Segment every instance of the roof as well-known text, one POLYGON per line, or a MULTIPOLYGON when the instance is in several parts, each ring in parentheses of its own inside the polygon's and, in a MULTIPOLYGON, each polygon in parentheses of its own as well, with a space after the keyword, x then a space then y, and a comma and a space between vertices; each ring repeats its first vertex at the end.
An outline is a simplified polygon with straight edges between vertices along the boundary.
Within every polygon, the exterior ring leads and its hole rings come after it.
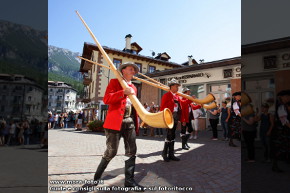
POLYGON ((143 50, 141 46, 135 42, 131 43, 131 46, 135 46, 137 49, 137 51, 138 53, 143 50))
POLYGON ((276 39, 264 41, 254 43, 250 44, 242 45, 242 54, 247 54, 260 52, 276 50, 280 49, 289 48, 290 46, 290 36, 288 37, 287 37, 276 39))
POLYGON ((28 77, 24 75, 16 74, 0 74, 0 83, 18 84, 31 85, 32 85, 39 88, 39 89, 44 90, 46 90, 40 86, 33 78, 28 77))
POLYGON ((73 90, 77 92, 77 90, 72 87, 73 86, 69 84, 64 82, 58 81, 48 81, 48 87, 51 88, 49 87, 64 88, 68 88, 73 90), (61 86, 56 85, 59 83, 63 83, 62 84, 61 86))
POLYGON ((157 53, 159 54, 154 58, 156 59, 160 59, 165 57, 162 57, 162 55, 166 55, 167 57, 164 59, 171 59, 171 57, 165 52, 161 53, 157 53))
MULTIPOLYGON (((142 61, 153 62, 157 63, 161 65, 168 66, 176 68, 182 67, 183 66, 177 63, 171 62, 170 62, 158 59, 152 58, 154 57, 145 56, 138 54, 131 53, 123 51, 118 49, 112 48, 105 46, 103 46, 103 48, 106 52, 107 54, 111 53, 134 59, 137 59, 142 61)), ((85 42, 84 44, 82 57, 89 59, 91 59, 92 51, 95 50, 99 50, 97 46, 96 45, 91 43, 85 42)), ((88 72, 82 69, 84 65, 85 60, 81 60, 80 71, 81 72, 88 72)))
POLYGON ((145 75, 152 77, 156 77, 160 76, 169 75, 186 72, 198 70, 214 68, 226 66, 241 64, 241 57, 233 57, 235 58, 231 58, 220 60, 209 62, 198 65, 185 66, 181 68, 178 68, 166 70, 158 72, 148 73, 145 75))

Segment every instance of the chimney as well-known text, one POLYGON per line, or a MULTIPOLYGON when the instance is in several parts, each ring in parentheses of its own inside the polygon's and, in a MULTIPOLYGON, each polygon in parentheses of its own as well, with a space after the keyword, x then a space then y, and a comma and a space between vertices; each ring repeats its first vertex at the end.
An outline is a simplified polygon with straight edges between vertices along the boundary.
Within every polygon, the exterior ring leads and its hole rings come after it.
POLYGON ((188 64, 189 66, 193 65, 192 59, 192 55, 191 55, 189 56, 188 57, 188 64))
POLYGON ((126 42, 125 50, 131 50, 131 38, 132 36, 133 35, 129 34, 125 36, 126 42))

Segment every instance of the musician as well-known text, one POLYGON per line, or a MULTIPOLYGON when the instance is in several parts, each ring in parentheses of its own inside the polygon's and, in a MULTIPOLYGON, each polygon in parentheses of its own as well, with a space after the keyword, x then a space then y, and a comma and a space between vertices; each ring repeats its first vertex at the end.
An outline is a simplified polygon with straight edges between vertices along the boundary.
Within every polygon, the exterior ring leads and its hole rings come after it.
POLYGON ((234 138, 240 138, 241 130, 241 92, 236 92, 232 94, 231 110, 230 123, 229 130, 229 134, 228 132, 229 138, 229 146, 236 147, 238 146, 234 144, 233 141, 234 138))
POLYGON ((173 80, 169 81, 168 86, 170 87, 170 91, 163 95, 161 102, 160 112, 161 111, 162 111, 166 108, 170 109, 173 115, 174 121, 174 125, 172 129, 167 129, 167 133, 165 141, 164 148, 162 152, 162 156, 165 162, 172 160, 176 161, 180 161, 180 159, 174 156, 175 133, 177 125, 180 120, 182 111, 181 101, 180 97, 176 94, 180 85, 176 79, 171 79, 173 80))
MULTIPOLYGON (((139 189, 143 191, 145 189, 134 181, 134 176, 136 153, 136 135, 139 131, 138 121, 137 117, 137 113, 133 107, 128 95, 136 95, 137 91, 136 87, 132 83, 131 81, 134 75, 139 72, 138 66, 131 62, 127 62, 120 66, 119 70, 122 74, 124 79, 127 83, 130 88, 123 89, 121 85, 117 79, 112 79, 107 87, 105 94, 103 99, 104 103, 109 105, 109 109, 103 126, 105 129, 106 143, 107 149, 106 149, 99 165, 94 176, 94 180, 96 181, 100 180, 101 176, 106 168, 108 164, 115 156, 117 154, 120 138, 123 137, 125 146, 125 156, 129 156, 129 159, 125 161, 125 187, 134 187, 139 189)), ((94 183, 97 185, 97 182, 94 183)))
MULTIPOLYGON (((182 97, 181 98, 182 114, 181 119, 181 123, 182 123, 181 127, 181 131, 180 135, 182 140, 182 149, 188 150, 190 148, 187 143, 188 140, 190 136, 190 133, 193 132, 193 128, 191 122, 194 118, 193 115, 193 110, 199 109, 203 106, 194 104, 191 101, 182 97)), ((191 94, 190 89, 189 89, 185 87, 182 91, 184 94, 189 95, 191 94)))

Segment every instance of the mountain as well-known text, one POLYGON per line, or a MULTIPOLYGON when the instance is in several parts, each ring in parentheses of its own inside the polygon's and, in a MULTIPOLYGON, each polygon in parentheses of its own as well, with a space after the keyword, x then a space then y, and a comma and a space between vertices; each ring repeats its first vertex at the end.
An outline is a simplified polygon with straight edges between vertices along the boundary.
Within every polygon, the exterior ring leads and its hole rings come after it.
POLYGON ((32 28, 28 26, 14 23, 6 21, 0 20, 0 73, 18 74, 22 74, 28 77, 35 79, 42 87, 46 88, 47 86, 47 31, 40 31, 32 28))
POLYGON ((48 48, 48 79, 54 81, 62 81, 70 84, 76 89, 80 92, 81 92, 83 88, 82 81, 82 75, 79 71, 80 64, 80 60, 76 57, 80 55, 80 54, 76 52, 73 52, 67 49, 55 47, 56 46, 49 45, 48 48))
POLYGON ((77 56, 80 56, 80 53, 69 51, 71 50, 56 47, 54 46, 49 45, 48 48, 48 72, 53 72, 59 74, 65 74, 70 77, 80 81, 82 80, 82 76, 80 72, 79 73, 80 63, 80 59, 77 58, 77 56))

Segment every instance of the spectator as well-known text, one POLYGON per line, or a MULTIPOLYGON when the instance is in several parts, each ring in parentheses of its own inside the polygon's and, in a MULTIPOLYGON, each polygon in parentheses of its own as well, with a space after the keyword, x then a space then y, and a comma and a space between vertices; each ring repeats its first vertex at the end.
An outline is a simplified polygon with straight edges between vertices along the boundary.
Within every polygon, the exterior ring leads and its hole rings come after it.
POLYGON ((77 117, 77 127, 76 131, 81 131, 82 129, 82 124, 83 114, 84 113, 80 112, 77 117))
POLYGON ((217 127, 219 120, 219 115, 218 111, 219 111, 217 107, 214 108, 206 111, 210 112, 209 113, 209 121, 212 128, 213 137, 210 139, 214 140, 218 140, 218 134, 217 127))
MULTIPOLYGON (((143 136, 147 136, 147 132, 148 128, 147 129, 148 125, 146 123, 142 122, 140 125, 140 127, 144 129, 143 136)), ((148 103, 144 103, 143 105, 145 109, 149 112, 150 112, 150 105, 149 107, 148 103)))
POLYGON ((0 146, 4 145, 5 143, 5 134, 6 122, 3 118, 2 121, 0 123, 0 146))
POLYGON ((265 162, 270 162, 270 157, 269 150, 270 148, 269 137, 271 134, 272 129, 274 125, 274 116, 269 113, 269 106, 267 103, 263 103, 262 105, 261 112, 258 117, 258 120, 261 121, 260 126, 260 138, 264 148, 264 156, 265 162))
POLYGON ((7 145, 10 145, 15 143, 15 136, 16 126, 13 120, 10 122, 10 124, 9 137, 8 138, 7 145))
MULTIPOLYGON (((156 136, 159 137, 163 137, 163 132, 162 128, 156 128, 156 136)), ((160 112, 160 108, 159 105, 156 105, 155 108, 155 112, 157 112, 155 113, 160 112)))
POLYGON ((197 139, 198 137, 199 123, 199 119, 203 114, 201 110, 199 109, 195 109, 192 111, 193 115, 193 121, 192 119, 191 123, 193 126, 194 132, 191 132, 190 140, 191 139, 197 139))
POLYGON ((231 111, 229 127, 229 131, 228 135, 229 139, 229 146, 233 147, 237 147, 238 146, 233 143, 233 139, 236 138, 240 139, 241 127, 241 92, 236 92, 232 94, 231 111))
POLYGON ((62 112, 59 117, 59 120, 60 128, 64 128, 64 115, 62 112))
POLYGON ((258 117, 253 113, 250 114, 245 116, 242 116, 241 123, 242 132, 245 142, 247 150, 248 158, 247 162, 255 162, 255 147, 254 142, 256 137, 257 129, 256 130, 257 125, 258 117))
POLYGON ((221 124, 224 134, 223 132, 224 136, 224 140, 226 140, 227 142, 228 138, 228 123, 230 116, 230 108, 227 107, 227 102, 225 101, 222 102, 221 115, 221 124))

